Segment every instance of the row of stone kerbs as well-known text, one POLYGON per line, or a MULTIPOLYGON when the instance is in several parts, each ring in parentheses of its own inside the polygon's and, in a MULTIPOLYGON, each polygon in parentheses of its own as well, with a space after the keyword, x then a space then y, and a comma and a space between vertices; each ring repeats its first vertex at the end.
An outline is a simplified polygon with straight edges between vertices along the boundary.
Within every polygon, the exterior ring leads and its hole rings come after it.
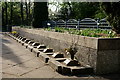
POLYGON ((92 74, 93 72, 93 68, 92 68, 88 65, 84 65, 80 64, 79 66, 69 66, 68 61, 69 63, 69 59, 68 58, 64 58, 64 55, 58 52, 56 54, 52 48, 48 48, 43 44, 38 43, 40 42, 36 42, 33 40, 28 39, 25 37, 18 35, 20 34, 15 34, 9 33, 7 34, 14 39, 19 43, 20 43, 27 48, 32 52, 35 53, 36 57, 38 57, 44 61, 46 63, 50 65, 53 69, 59 73, 67 75, 72 75, 87 74, 92 74))

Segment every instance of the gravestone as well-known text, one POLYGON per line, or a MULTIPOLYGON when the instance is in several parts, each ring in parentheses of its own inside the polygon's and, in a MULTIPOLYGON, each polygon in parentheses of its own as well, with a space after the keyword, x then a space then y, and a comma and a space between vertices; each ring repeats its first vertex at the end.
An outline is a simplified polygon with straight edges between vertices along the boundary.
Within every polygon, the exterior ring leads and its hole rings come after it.
POLYGON ((56 53, 55 53, 51 56, 54 58, 64 58, 64 55, 58 52, 56 53))
POLYGON ((63 62, 66 66, 80 66, 79 62, 77 60, 67 59, 63 62))
POLYGON ((45 50, 42 52, 47 53, 53 52, 53 49, 51 48, 46 48, 48 49, 43 49, 45 50))
POLYGON ((46 48, 46 46, 44 45, 41 45, 37 46, 37 49, 46 48))
POLYGON ((27 39, 23 42, 27 43, 31 40, 27 39))

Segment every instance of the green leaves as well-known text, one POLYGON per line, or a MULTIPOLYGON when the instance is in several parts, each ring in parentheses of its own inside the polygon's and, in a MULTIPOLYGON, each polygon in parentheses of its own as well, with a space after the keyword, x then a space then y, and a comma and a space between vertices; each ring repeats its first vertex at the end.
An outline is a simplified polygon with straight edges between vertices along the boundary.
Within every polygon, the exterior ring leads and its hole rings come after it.
POLYGON ((49 28, 44 28, 44 30, 51 31, 52 31, 51 27, 47 27, 49 28))
POLYGON ((55 28, 55 32, 64 32, 65 29, 64 28, 56 27, 55 28))
POLYGON ((47 2, 34 2, 34 10, 33 23, 32 24, 34 28, 43 28, 44 26, 43 27, 43 22, 48 20, 48 11, 47 2))
POLYGON ((107 16, 107 22, 108 20, 111 26, 112 26, 114 31, 118 34, 120 34, 120 9, 119 11, 120 7, 120 2, 109 2, 105 3, 107 2, 102 2, 101 5, 101 7, 107 16))
POLYGON ((54 30, 49 27, 50 28, 45 28, 45 30, 49 31, 53 31, 57 32, 66 33, 78 35, 84 36, 95 37, 104 37, 111 38, 116 37, 116 33, 115 32, 110 30, 97 29, 93 29, 87 28, 89 29, 84 29, 80 30, 76 29, 67 28, 55 27, 54 30))
POLYGON ((108 37, 110 38, 114 38, 112 37, 116 36, 116 33, 112 31, 109 31, 108 37))
MULTIPOLYGON (((102 10, 100 10, 100 6, 99 3, 95 2, 73 2, 69 3, 71 4, 71 16, 70 14, 69 18, 74 19, 81 19, 89 17, 92 18, 100 18, 98 17, 103 18, 104 16, 102 10)), ((65 13, 67 13, 67 6, 68 6, 67 2, 63 2, 65 3, 61 4, 61 9, 59 11, 61 14, 60 18, 65 19, 67 18, 65 17, 67 17, 65 13)))

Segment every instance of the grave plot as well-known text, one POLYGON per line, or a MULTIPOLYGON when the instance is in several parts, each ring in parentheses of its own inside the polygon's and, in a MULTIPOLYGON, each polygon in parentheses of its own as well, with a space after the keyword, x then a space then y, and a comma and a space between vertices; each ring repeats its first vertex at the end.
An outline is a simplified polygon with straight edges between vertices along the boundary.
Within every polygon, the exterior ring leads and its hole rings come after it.
POLYGON ((34 42, 30 45, 28 45, 28 49, 32 52, 33 48, 37 48, 38 45, 39 47, 40 43, 36 42, 34 42))
POLYGON ((23 46, 29 42, 30 41, 32 41, 30 39, 26 39, 22 44, 23 46))
POLYGON ((50 65, 53 69, 59 73, 66 75, 72 75, 87 74, 92 74, 94 70, 93 69, 91 66, 82 64, 83 63, 80 63, 75 59, 71 57, 72 58, 66 58, 63 53, 57 52, 54 51, 54 49, 46 47, 44 44, 41 44, 37 42, 31 40, 24 37, 19 36, 21 35, 17 36, 16 36, 12 34, 7 34, 10 36, 14 39, 15 37, 17 41, 18 39, 18 42, 25 46, 26 47, 32 52, 35 53, 36 56, 41 59, 46 63, 50 65))
POLYGON ((33 54, 34 52, 38 58, 40 53, 42 50, 43 52, 46 47, 44 44, 39 44, 41 45, 37 46, 37 48, 33 48, 32 52, 33 50, 33 54))
POLYGON ((30 46, 35 42, 31 40, 24 44, 25 47, 28 48, 28 46, 30 46))

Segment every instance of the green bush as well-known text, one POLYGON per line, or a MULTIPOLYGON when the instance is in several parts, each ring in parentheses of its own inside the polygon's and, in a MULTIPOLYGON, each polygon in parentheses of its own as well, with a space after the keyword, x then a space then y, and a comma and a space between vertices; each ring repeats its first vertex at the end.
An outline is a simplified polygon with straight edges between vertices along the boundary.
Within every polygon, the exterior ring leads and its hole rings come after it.
POLYGON ((55 28, 55 32, 62 32, 62 33, 66 30, 64 28, 56 27, 55 28))
MULTIPOLYGON (((116 33, 110 30, 97 29, 93 29, 87 28, 89 29, 84 29, 80 30, 76 29, 67 28, 55 27, 54 30, 55 32, 61 32, 62 33, 66 32, 70 34, 74 34, 83 36, 96 37, 105 37, 112 38, 116 36, 116 33)), ((46 29, 44 30, 53 31, 53 28, 52 30, 49 26, 49 28, 44 28, 46 29)))

